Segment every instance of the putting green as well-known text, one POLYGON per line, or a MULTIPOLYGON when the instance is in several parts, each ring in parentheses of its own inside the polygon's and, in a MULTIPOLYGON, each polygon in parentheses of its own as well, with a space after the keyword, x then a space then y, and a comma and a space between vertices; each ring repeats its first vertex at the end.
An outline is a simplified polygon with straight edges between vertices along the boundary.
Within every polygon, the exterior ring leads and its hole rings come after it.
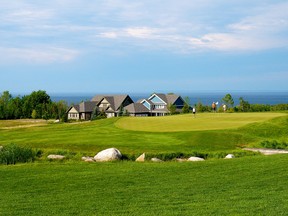
POLYGON ((159 117, 129 117, 121 118, 115 123, 116 127, 124 129, 138 131, 161 132, 193 131, 212 130, 216 130, 238 128, 251 123, 260 122, 272 119, 278 117, 286 115, 285 113, 274 113, 266 112, 264 113, 203 113, 197 114, 195 118, 192 114, 178 115, 159 117))

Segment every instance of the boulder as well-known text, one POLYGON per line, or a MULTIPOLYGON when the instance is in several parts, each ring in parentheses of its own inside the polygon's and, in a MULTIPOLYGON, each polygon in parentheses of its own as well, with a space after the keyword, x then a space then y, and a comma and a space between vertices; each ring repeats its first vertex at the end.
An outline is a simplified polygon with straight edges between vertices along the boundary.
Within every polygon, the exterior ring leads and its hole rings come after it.
POLYGON ((176 161, 179 162, 186 162, 188 160, 181 158, 176 158, 176 161))
POLYGON ((154 162, 165 162, 160 159, 156 158, 152 158, 151 161, 154 162))
POLYGON ((188 161, 194 161, 192 162, 197 161, 204 161, 204 159, 199 157, 191 157, 186 160, 188 161))
POLYGON ((145 153, 144 153, 138 157, 135 161, 138 162, 144 162, 145 160, 145 153))
POLYGON ((101 151, 94 156, 94 160, 97 162, 103 162, 119 160, 122 158, 122 154, 121 153, 118 149, 114 148, 111 148, 101 151))
POLYGON ((232 154, 227 154, 229 155, 226 155, 225 159, 231 159, 236 157, 232 154))
POLYGON ((61 155, 56 155, 52 154, 47 156, 48 159, 57 160, 61 160, 65 158, 65 156, 61 155))
POLYGON ((93 157, 89 157, 85 156, 81 158, 83 161, 88 162, 95 162, 94 158, 93 157))

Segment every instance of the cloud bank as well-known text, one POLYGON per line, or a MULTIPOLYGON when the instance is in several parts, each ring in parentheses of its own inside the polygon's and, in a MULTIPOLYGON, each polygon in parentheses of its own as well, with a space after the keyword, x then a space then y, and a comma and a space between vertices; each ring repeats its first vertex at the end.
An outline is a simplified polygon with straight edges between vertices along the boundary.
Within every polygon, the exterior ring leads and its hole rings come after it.
POLYGON ((179 54, 192 54, 196 52, 243 52, 260 51, 281 48, 287 49, 288 39, 288 3, 284 1, 275 1, 269 0, 249 2, 245 0, 240 3, 223 0, 216 3, 212 0, 195 0, 191 1, 185 0, 177 2, 171 0, 163 1, 151 1, 105 0, 101 0, 94 2, 82 0, 71 0, 40 2, 25 0, 6 1, 0 0, 1 4, 0 13, 0 30, 1 50, 6 54, 1 54, 2 59, 16 59, 31 62, 62 62, 73 61, 80 54, 94 51, 103 52, 113 52, 120 48, 123 52, 148 51, 169 52, 179 54))

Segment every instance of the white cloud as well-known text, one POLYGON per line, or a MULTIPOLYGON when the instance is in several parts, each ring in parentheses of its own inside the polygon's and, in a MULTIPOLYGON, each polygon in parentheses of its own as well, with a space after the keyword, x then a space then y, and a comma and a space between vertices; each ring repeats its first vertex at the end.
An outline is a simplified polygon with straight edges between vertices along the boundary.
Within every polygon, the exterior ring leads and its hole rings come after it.
POLYGON ((157 50, 178 53, 188 53, 202 51, 237 51, 246 52, 283 47, 287 47, 288 41, 288 3, 274 3, 270 0, 258 1, 251 4, 247 1, 237 3, 226 0, 222 0, 216 3, 212 0, 184 0, 179 2, 168 0, 163 5, 163 1, 152 0, 131 2, 127 0, 102 0, 95 2, 79 0, 65 0, 59 1, 53 0, 46 2, 31 3, 31 1, 16 1, 19 5, 5 1, 0 7, 0 27, 1 31, 0 40, 5 42, 5 47, 15 47, 21 50, 23 43, 29 48, 36 43, 46 47, 53 42, 51 46, 62 47, 75 47, 75 44, 80 44, 83 50, 100 50, 104 49, 116 51, 117 45, 121 44, 121 52, 124 45, 127 52, 132 48, 141 47, 147 50, 157 50), (237 11, 237 15, 228 11, 237 11), (114 49, 106 49, 111 46, 114 49), (105 46, 101 46, 104 42, 105 46))

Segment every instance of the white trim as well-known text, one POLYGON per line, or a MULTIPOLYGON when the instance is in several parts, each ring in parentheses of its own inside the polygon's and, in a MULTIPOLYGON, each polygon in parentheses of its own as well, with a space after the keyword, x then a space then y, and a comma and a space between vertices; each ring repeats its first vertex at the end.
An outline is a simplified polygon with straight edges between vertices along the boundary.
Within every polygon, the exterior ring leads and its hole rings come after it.
MULTIPOLYGON (((156 93, 152 94, 148 99, 148 100, 152 100, 150 99, 153 98, 155 96, 161 100, 166 106, 168 104, 160 98, 156 93)), ((154 103, 154 102, 153 101, 153 103, 154 103)))

